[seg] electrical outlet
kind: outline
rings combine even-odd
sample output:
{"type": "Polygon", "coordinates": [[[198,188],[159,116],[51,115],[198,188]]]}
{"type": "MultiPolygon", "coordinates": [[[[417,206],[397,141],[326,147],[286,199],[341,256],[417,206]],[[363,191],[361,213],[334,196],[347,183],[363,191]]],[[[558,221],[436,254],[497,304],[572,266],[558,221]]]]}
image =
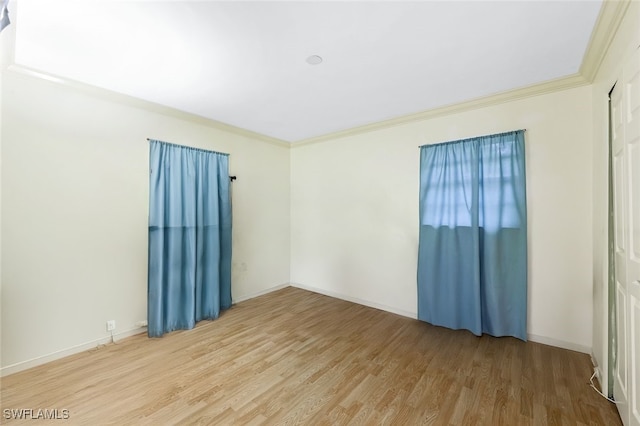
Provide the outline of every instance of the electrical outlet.
{"type": "Polygon", "coordinates": [[[116,326],[116,321],[114,320],[108,320],[106,324],[107,331],[111,331],[115,330],[116,326]]]}

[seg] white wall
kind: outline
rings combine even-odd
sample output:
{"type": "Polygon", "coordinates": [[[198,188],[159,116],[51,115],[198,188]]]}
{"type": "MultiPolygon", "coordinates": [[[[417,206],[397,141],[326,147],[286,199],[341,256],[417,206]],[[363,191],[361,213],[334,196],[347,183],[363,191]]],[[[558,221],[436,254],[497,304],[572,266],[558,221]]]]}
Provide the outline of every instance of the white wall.
{"type": "Polygon", "coordinates": [[[290,281],[315,290],[411,316],[416,314],[416,271],[418,216],[418,145],[527,127],[530,282],[529,331],[535,340],[586,351],[592,347],[597,362],[606,365],[606,119],[604,100],[625,54],[638,40],[640,4],[634,1],[593,85],[303,146],[292,149],[165,114],[93,92],[57,84],[5,70],[13,40],[13,25],[0,34],[3,64],[0,83],[1,213],[1,243],[0,365],[4,374],[106,339],[105,320],[116,319],[120,334],[136,328],[134,323],[146,317],[147,137],[231,153],[231,171],[239,177],[234,184],[234,299],[244,299],[290,281]]]}
{"type": "Polygon", "coordinates": [[[592,256],[593,272],[593,310],[594,314],[593,331],[593,357],[598,366],[602,379],[602,384],[606,387],[607,380],[608,320],[608,260],[607,255],[608,233],[608,115],[608,94],[616,81],[620,77],[624,61],[640,44],[640,2],[631,2],[626,14],[610,46],[591,87],[593,103],[592,128],[594,141],[593,170],[593,252],[592,256]]]}
{"type": "Polygon", "coordinates": [[[148,195],[148,137],[186,145],[230,153],[230,171],[239,177],[233,185],[233,207],[234,213],[232,294],[237,301],[289,282],[290,258],[289,147],[268,142],[155,112],[88,91],[5,70],[2,88],[2,264],[2,365],[5,373],[40,360],[45,360],[108,337],[105,327],[106,320],[116,319],[118,332],[124,333],[136,328],[135,323],[146,318],[148,195]]]}
{"type": "MultiPolygon", "coordinates": [[[[2,93],[3,87],[3,72],[13,60],[13,47],[15,43],[15,25],[11,24],[0,33],[0,94],[2,93]]],[[[1,183],[2,169],[2,133],[0,130],[0,224],[2,221],[2,187],[1,183]]],[[[0,302],[0,344],[2,341],[2,305],[0,302]]],[[[0,243],[0,277],[2,273],[2,246],[0,243]]],[[[0,123],[2,123],[3,115],[2,102],[0,102],[0,123]]],[[[0,280],[0,301],[2,297],[2,281],[0,280]]],[[[2,364],[2,351],[0,351],[0,367],[2,364]]],[[[0,242],[2,241],[2,230],[0,225],[0,242]]],[[[11,20],[16,14],[10,13],[11,20]]]]}
{"type": "Polygon", "coordinates": [[[529,308],[528,331],[534,340],[589,352],[592,341],[592,271],[590,265],[592,253],[592,180],[591,87],[584,86],[572,89],[327,141],[294,147],[291,154],[292,174],[291,281],[298,285],[410,316],[417,315],[416,278],[418,227],[419,145],[525,128],[526,137],[529,244],[529,308]]]}

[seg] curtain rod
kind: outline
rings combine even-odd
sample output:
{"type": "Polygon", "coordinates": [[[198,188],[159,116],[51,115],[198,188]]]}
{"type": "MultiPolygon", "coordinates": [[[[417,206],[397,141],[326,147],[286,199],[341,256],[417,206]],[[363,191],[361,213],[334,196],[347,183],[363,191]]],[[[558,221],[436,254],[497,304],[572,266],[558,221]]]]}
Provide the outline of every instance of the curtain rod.
{"type": "Polygon", "coordinates": [[[227,153],[211,150],[189,146],[185,145],[168,142],[156,139],[146,138],[148,142],[149,141],[154,141],[159,142],[164,144],[181,148],[185,148],[190,149],[197,150],[205,152],[214,153],[228,156],[229,154],[227,153]]]}
{"type": "Polygon", "coordinates": [[[418,148],[425,146],[437,145],[455,142],[465,141],[467,140],[485,137],[498,136],[499,136],[512,133],[519,131],[527,132],[527,129],[518,129],[520,130],[516,130],[510,131],[497,133],[493,134],[489,134],[464,138],[456,140],[444,141],[435,143],[419,145],[418,148]]]}
{"type": "MultiPolygon", "coordinates": [[[[199,148],[191,147],[167,142],[149,138],[146,138],[147,141],[156,141],[165,144],[178,147],[192,149],[205,152],[209,152],[219,154],[230,156],[229,155],[228,153],[222,153],[217,151],[207,150],[199,148]]],[[[233,175],[229,175],[229,178],[231,182],[237,180],[237,176],[233,175]]]]}

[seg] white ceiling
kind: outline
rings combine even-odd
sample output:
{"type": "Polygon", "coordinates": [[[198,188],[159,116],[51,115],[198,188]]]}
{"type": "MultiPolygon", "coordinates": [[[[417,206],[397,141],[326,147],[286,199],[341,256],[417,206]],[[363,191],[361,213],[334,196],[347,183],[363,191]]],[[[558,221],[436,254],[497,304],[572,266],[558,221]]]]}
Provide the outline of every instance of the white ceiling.
{"type": "Polygon", "coordinates": [[[287,141],[298,141],[578,73],[602,1],[541,1],[305,2],[81,1],[23,0],[18,3],[15,63],[45,72],[141,98],[287,141]],[[315,67],[304,62],[309,55],[320,55],[325,61],[315,67]]]}

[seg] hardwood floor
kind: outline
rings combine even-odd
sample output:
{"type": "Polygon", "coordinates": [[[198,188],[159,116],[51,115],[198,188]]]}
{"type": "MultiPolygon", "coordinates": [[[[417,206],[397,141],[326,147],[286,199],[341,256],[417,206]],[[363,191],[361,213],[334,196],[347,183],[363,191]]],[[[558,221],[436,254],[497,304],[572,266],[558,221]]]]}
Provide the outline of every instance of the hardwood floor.
{"type": "Polygon", "coordinates": [[[385,312],[294,288],[286,288],[236,305],[214,322],[202,322],[194,330],[175,332],[157,340],[141,335],[2,378],[1,389],[4,424],[46,424],[46,421],[5,420],[4,409],[68,409],[69,419],[52,421],[57,424],[217,424],[308,424],[333,425],[340,424],[527,425],[621,425],[615,407],[590,388],[588,382],[592,369],[590,359],[584,354],[509,338],[475,337],[470,332],[449,330],[385,312]]]}

